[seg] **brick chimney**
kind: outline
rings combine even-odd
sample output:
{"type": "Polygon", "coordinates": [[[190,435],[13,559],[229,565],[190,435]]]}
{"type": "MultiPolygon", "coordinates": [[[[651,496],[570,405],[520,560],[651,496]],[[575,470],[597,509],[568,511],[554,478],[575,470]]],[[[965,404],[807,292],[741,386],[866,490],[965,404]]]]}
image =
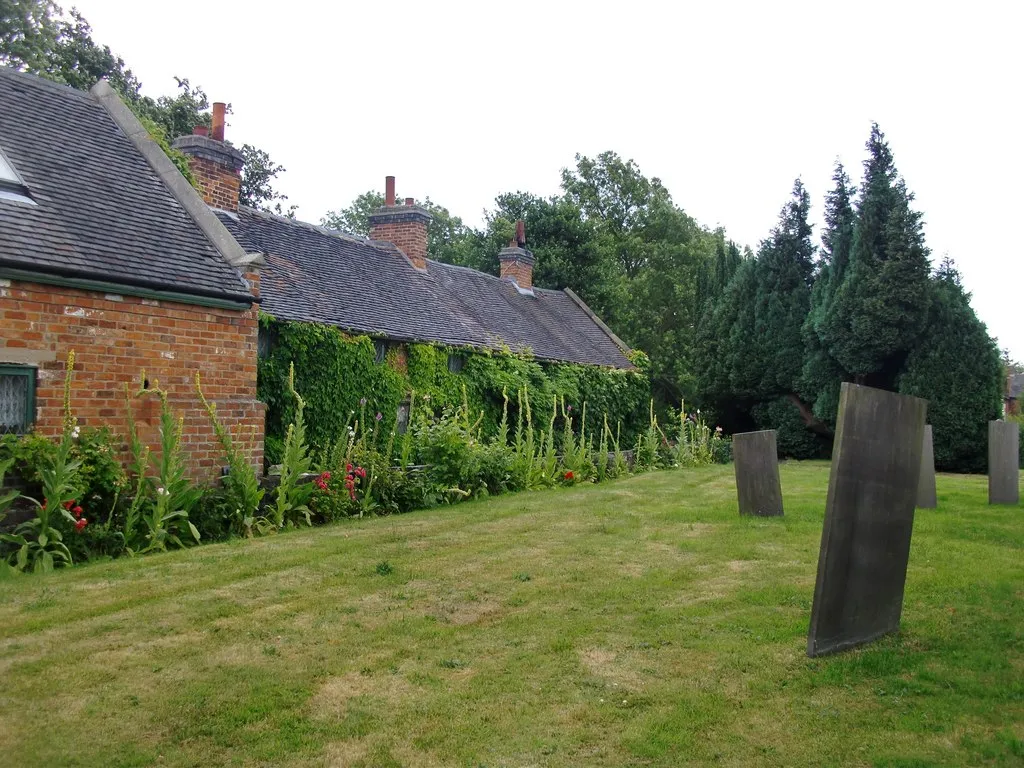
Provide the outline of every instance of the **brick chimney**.
{"type": "Polygon", "coordinates": [[[242,152],[224,142],[224,136],[226,105],[222,102],[213,103],[212,127],[196,126],[193,135],[178,137],[171,146],[189,156],[190,169],[200,185],[204,201],[213,208],[229,211],[237,211],[238,207],[243,159],[242,152]]]}
{"type": "Polygon", "coordinates": [[[526,249],[525,222],[521,219],[516,222],[515,236],[508,245],[499,252],[500,272],[500,277],[514,283],[521,291],[532,293],[533,286],[532,279],[532,273],[535,259],[532,253],[526,249]]]}
{"type": "Polygon", "coordinates": [[[413,198],[406,198],[403,205],[396,204],[394,176],[386,176],[386,184],[385,205],[369,216],[371,228],[370,239],[391,243],[403,252],[416,269],[426,270],[428,226],[432,218],[429,212],[423,208],[415,205],[413,198]]]}

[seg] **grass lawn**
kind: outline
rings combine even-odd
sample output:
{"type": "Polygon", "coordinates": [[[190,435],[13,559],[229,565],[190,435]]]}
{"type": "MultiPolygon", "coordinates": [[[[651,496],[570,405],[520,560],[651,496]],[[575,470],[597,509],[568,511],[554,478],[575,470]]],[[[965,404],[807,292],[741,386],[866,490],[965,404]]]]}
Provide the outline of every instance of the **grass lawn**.
{"type": "Polygon", "coordinates": [[[782,468],[786,518],[758,520],[737,517],[731,467],[662,472],[595,486],[516,495],[453,507],[99,565],[0,582],[0,764],[11,766],[246,765],[301,766],[639,766],[720,765],[837,766],[1024,765],[1024,508],[988,508],[984,477],[939,476],[939,510],[917,512],[901,632],[864,649],[811,661],[804,653],[828,475],[827,463],[789,463],[782,468]]]}

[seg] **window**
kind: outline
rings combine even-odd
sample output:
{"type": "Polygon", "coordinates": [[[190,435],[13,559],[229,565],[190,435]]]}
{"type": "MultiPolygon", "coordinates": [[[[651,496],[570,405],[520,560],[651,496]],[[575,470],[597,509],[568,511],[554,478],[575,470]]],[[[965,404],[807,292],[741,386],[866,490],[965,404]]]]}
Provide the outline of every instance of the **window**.
{"type": "Polygon", "coordinates": [[[13,167],[0,151],[0,182],[3,182],[14,185],[20,185],[21,183],[20,179],[14,171],[13,167]]]}
{"type": "Polygon", "coordinates": [[[396,430],[398,434],[404,434],[408,431],[410,417],[411,405],[411,400],[408,397],[399,404],[397,413],[396,426],[396,430]]]}
{"type": "Polygon", "coordinates": [[[28,431],[34,422],[35,410],[35,391],[36,369],[28,366],[0,365],[0,434],[9,433],[22,434],[28,431]]]}
{"type": "Polygon", "coordinates": [[[374,340],[375,357],[375,361],[377,364],[381,364],[385,362],[388,349],[388,343],[384,340],[374,340]]]}
{"type": "Polygon", "coordinates": [[[257,351],[259,359],[265,359],[269,357],[273,349],[276,345],[278,335],[275,329],[268,327],[261,326],[258,330],[257,351]]]}
{"type": "Polygon", "coordinates": [[[11,163],[0,148],[0,198],[35,204],[33,200],[28,196],[28,190],[11,163]]]}
{"type": "Polygon", "coordinates": [[[449,354],[448,359],[448,370],[452,373],[458,373],[464,368],[465,359],[462,355],[456,354],[449,354]]]}

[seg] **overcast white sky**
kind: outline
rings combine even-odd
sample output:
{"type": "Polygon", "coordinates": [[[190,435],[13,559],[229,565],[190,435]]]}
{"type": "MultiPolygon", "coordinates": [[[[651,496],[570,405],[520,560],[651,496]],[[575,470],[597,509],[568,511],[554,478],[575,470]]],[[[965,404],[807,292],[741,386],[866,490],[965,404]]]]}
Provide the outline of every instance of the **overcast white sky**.
{"type": "Polygon", "coordinates": [[[574,155],[613,150],[638,162],[645,175],[661,177],[678,204],[706,226],[723,225],[733,239],[753,247],[766,235],[799,174],[811,192],[817,221],[837,156],[858,182],[871,120],[879,121],[924,218],[934,262],[947,254],[956,259],[979,315],[1013,356],[1024,360],[1024,336],[1020,328],[1020,190],[1024,174],[1021,99],[1024,3],[848,2],[533,2],[313,2],[265,3],[195,0],[166,3],[76,0],[98,40],[126,59],[151,95],[173,92],[175,74],[203,86],[211,99],[232,102],[227,137],[263,148],[288,169],[277,185],[299,208],[298,217],[312,222],[369,189],[382,189],[384,175],[396,174],[398,196],[430,197],[475,226],[500,192],[524,190],[544,195],[557,193],[560,169],[573,163],[574,155]]]}

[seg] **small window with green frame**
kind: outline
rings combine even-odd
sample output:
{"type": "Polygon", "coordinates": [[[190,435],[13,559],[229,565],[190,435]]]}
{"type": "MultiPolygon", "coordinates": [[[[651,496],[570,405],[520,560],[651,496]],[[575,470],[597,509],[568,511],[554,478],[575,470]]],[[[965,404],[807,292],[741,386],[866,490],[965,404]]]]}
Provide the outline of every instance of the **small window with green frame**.
{"type": "Polygon", "coordinates": [[[23,434],[29,431],[34,423],[35,409],[36,369],[30,366],[0,364],[0,434],[23,434]]]}

